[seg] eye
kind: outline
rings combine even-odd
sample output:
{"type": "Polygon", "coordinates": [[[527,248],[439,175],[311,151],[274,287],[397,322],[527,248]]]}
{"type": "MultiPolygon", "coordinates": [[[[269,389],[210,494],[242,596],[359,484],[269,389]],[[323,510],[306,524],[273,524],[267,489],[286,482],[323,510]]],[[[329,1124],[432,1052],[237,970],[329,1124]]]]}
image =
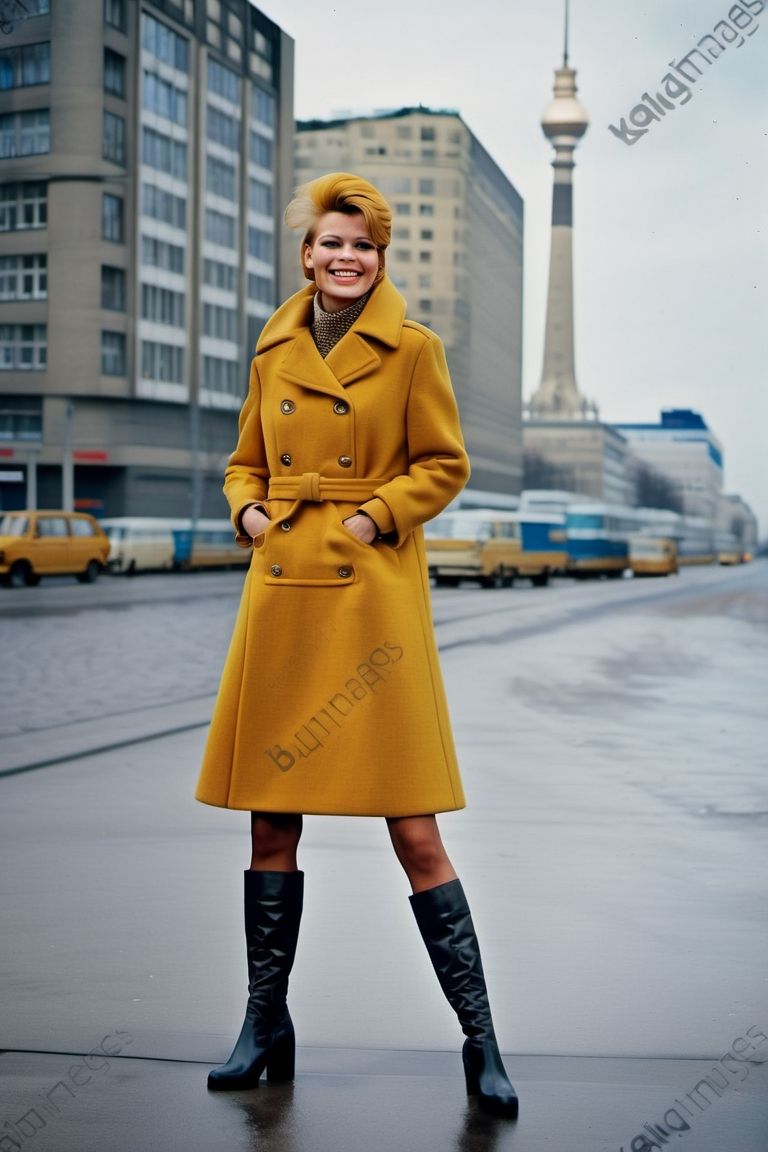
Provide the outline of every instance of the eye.
{"type": "Polygon", "coordinates": [[[358,241],[355,246],[361,250],[370,251],[374,250],[375,246],[371,242],[367,241],[358,241]]]}
{"type": "Polygon", "coordinates": [[[327,248],[336,248],[340,246],[337,240],[328,239],[321,241],[321,246],[327,248]]]}

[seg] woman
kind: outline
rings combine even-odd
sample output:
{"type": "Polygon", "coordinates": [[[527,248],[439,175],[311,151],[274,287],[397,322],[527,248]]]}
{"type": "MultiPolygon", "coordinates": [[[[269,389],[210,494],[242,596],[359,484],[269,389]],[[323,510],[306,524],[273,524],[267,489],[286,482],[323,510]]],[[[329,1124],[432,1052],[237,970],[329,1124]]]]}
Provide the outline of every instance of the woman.
{"type": "Polygon", "coordinates": [[[271,1081],[294,1078],[294,1031],[285,1001],[302,909],[303,875],[296,864],[303,814],[382,815],[412,888],[411,904],[440,983],[467,1036],[463,1051],[467,1088],[488,1110],[515,1117],[518,1100],[506,1076],[495,1040],[477,941],[463,891],[441,841],[435,813],[464,807],[433,632],[421,524],[438,514],[465,485],[469,470],[441,341],[429,330],[405,318],[405,303],[384,272],[391,229],[391,210],[377,189],[359,177],[337,172],[302,187],[286,211],[286,223],[302,230],[301,263],[310,285],[279,307],[260,335],[240,420],[239,441],[226,470],[224,487],[239,541],[254,551],[223,676],[197,792],[201,802],[251,811],[252,859],[245,876],[245,919],[250,993],[243,1027],[230,1060],[208,1076],[214,1090],[255,1086],[264,1070],[271,1081]]]}

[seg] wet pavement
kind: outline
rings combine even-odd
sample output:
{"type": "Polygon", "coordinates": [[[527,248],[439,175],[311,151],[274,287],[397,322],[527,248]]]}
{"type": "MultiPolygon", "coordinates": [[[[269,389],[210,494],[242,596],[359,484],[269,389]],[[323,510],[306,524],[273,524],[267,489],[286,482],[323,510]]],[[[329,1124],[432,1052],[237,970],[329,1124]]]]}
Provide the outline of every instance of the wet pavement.
{"type": "MultiPolygon", "coordinates": [[[[457,1026],[434,980],[408,905],[407,890],[381,820],[309,818],[302,846],[307,906],[289,995],[299,1041],[296,1085],[229,1096],[205,1091],[206,1067],[225,1058],[241,1021],[245,967],[240,933],[241,871],[247,861],[247,815],[198,806],[191,797],[225,635],[213,655],[205,647],[235,609],[236,580],[217,576],[163,587],[163,660],[155,652],[160,616],[146,584],[115,613],[110,604],[75,601],[81,587],[25,590],[22,620],[0,599],[0,630],[19,656],[21,628],[35,653],[54,632],[48,657],[18,676],[4,659],[3,712],[0,777],[3,1002],[0,1011],[0,1147],[78,1152],[221,1148],[292,1152],[396,1149],[590,1152],[671,1147],[698,1152],[762,1152],[768,1144],[768,979],[766,975],[766,684],[768,680],[768,565],[689,572],[675,580],[478,593],[468,588],[436,595],[434,611],[470,807],[440,819],[445,840],[467,890],[480,936],[499,1038],[522,1103],[517,1124],[487,1118],[464,1096],[457,1026]],[[135,649],[127,648],[125,676],[102,656],[123,621],[139,653],[143,636],[152,654],[142,679],[135,649]],[[74,677],[61,634],[76,625],[92,648],[76,653],[74,677]],[[102,681],[101,704],[87,714],[91,678],[102,681]]],[[[122,594],[126,581],[104,581],[105,601],[122,594]]]]}

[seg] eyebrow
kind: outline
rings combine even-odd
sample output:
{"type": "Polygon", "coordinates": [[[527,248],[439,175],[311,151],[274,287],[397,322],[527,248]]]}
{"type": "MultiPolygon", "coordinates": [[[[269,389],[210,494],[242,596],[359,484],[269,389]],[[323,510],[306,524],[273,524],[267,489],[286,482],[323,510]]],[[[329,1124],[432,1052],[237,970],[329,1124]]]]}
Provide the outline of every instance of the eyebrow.
{"type": "MultiPolygon", "coordinates": [[[[317,236],[317,240],[328,239],[340,240],[344,239],[339,234],[329,233],[323,233],[317,236]]],[[[359,235],[352,238],[356,241],[363,240],[372,244],[375,242],[367,235],[359,235]]]]}

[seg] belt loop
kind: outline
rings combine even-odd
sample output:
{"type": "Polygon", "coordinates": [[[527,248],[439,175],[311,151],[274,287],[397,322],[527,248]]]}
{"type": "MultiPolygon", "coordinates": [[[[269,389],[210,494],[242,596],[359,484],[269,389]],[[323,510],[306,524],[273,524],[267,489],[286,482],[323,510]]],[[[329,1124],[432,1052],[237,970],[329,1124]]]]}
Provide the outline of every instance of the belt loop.
{"type": "Polygon", "coordinates": [[[320,489],[320,474],[316,472],[304,473],[300,476],[298,499],[313,502],[320,502],[321,498],[320,489]]]}

